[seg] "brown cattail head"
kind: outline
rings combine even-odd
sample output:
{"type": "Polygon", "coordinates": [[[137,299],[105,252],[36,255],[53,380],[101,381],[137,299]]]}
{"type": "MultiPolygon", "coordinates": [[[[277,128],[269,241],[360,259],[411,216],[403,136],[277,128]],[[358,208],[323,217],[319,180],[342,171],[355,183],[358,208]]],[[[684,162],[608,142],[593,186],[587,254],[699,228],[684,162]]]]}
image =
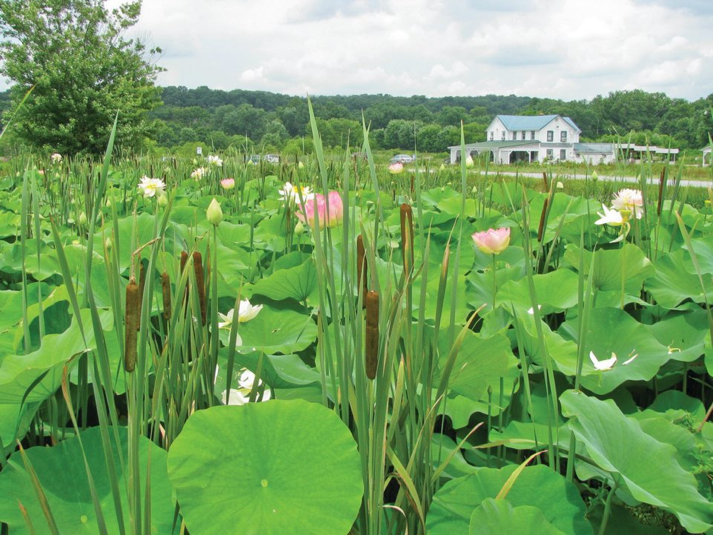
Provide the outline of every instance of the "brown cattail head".
{"type": "Polygon", "coordinates": [[[162,290],[163,304],[163,316],[166,321],[170,320],[171,316],[171,287],[170,278],[167,272],[163,272],[161,275],[162,290]]]}
{"type": "Polygon", "coordinates": [[[185,269],[185,267],[187,263],[188,258],[188,254],[185,250],[181,252],[180,265],[180,270],[182,274],[185,269]]]}
{"type": "Polygon", "coordinates": [[[544,202],[539,224],[538,228],[538,232],[537,236],[538,242],[541,242],[543,238],[545,222],[549,203],[549,198],[546,198],[544,202]]]}
{"type": "Polygon", "coordinates": [[[366,306],[365,352],[365,368],[367,377],[372,380],[375,379],[378,365],[379,333],[379,294],[374,291],[368,291],[365,298],[366,306]]]}
{"type": "Polygon", "coordinates": [[[205,290],[204,271],[202,263],[202,258],[200,252],[197,251],[193,253],[193,263],[196,282],[196,289],[198,293],[200,308],[202,325],[206,325],[207,316],[207,312],[205,290]]]}
{"type": "Polygon", "coordinates": [[[140,289],[133,276],[126,288],[125,319],[125,355],[124,362],[126,371],[131,372],[135,369],[137,350],[137,332],[140,326],[140,289]]]}
{"type": "Polygon", "coordinates": [[[404,265],[407,269],[407,273],[413,266],[413,214],[411,206],[404,202],[400,207],[401,242],[404,265]],[[410,261],[408,268],[406,265],[406,261],[410,261]]]}
{"type": "Polygon", "coordinates": [[[363,306],[366,307],[366,295],[368,291],[368,267],[367,267],[365,251],[362,234],[357,237],[357,282],[359,286],[359,291],[363,301],[363,306]]]}
{"type": "Polygon", "coordinates": [[[545,191],[549,191],[549,185],[548,181],[547,172],[543,171],[542,176],[543,174],[543,178],[545,189],[545,191]]]}

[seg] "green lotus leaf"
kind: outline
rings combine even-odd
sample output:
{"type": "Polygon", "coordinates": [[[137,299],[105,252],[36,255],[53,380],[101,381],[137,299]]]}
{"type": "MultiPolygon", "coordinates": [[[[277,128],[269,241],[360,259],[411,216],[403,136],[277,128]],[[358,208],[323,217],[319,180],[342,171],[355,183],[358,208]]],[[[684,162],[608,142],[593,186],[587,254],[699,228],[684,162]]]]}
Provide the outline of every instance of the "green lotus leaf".
{"type": "Polygon", "coordinates": [[[363,489],[359,455],[351,433],[334,412],[319,404],[302,401],[275,401],[233,407],[221,406],[197,412],[191,416],[170,450],[168,462],[169,477],[174,486],[184,519],[191,533],[236,533],[270,535],[289,533],[348,533],[359,511],[363,489]]]}
{"type": "MultiPolygon", "coordinates": [[[[592,533],[591,527],[584,517],[586,508],[576,487],[559,474],[544,465],[527,466],[518,477],[507,496],[507,500],[513,507],[528,506],[534,508],[542,514],[544,519],[562,533],[574,535],[584,535],[592,533]]],[[[495,498],[517,467],[509,466],[502,469],[483,468],[474,474],[458,478],[447,483],[435,494],[427,518],[426,525],[429,535],[451,535],[468,534],[470,520],[474,510],[490,498],[495,498]]],[[[505,530],[491,533],[519,533],[505,530]]]]}
{"type": "MultiPolygon", "coordinates": [[[[51,448],[36,446],[25,451],[37,475],[60,533],[95,535],[99,530],[79,440],[73,436],[51,448]]],[[[30,533],[18,506],[18,500],[25,507],[38,533],[50,533],[32,483],[20,455],[17,451],[10,458],[0,475],[0,521],[7,522],[13,535],[30,533]]],[[[150,464],[150,479],[151,527],[153,533],[171,533],[175,508],[172,498],[172,490],[167,475],[166,466],[167,452],[147,439],[140,436],[139,444],[141,496],[145,497],[147,475],[146,468],[150,464]]],[[[107,463],[99,427],[86,430],[80,435],[94,483],[108,533],[120,533],[115,506],[115,500],[107,470],[107,463]]],[[[128,467],[124,471],[117,448],[113,443],[114,434],[110,427],[109,432],[112,442],[112,455],[118,483],[118,491],[124,528],[129,531],[129,510],[126,486],[129,480],[128,467]]],[[[127,459],[127,445],[128,431],[121,426],[118,431],[125,463],[127,459]]]]}
{"type": "MultiPolygon", "coordinates": [[[[700,280],[697,275],[688,271],[685,265],[685,260],[690,254],[682,249],[673,253],[659,257],[655,262],[656,273],[646,280],[646,288],[653,296],[658,304],[666,308],[674,308],[685,300],[690,299],[697,303],[704,303],[704,296],[700,280]]],[[[713,289],[712,285],[707,285],[705,297],[709,303],[713,301],[713,289]]]]}
{"type": "Polygon", "coordinates": [[[260,294],[277,301],[285,299],[294,299],[301,302],[306,301],[315,291],[317,287],[317,272],[314,261],[311,258],[299,266],[278,270],[268,277],[260,280],[253,286],[253,295],[260,294]]]}
{"type": "MultiPolygon", "coordinates": [[[[517,373],[517,361],[512,353],[508,338],[502,334],[497,334],[487,338],[482,337],[469,331],[467,332],[457,356],[448,384],[450,390],[475,401],[481,400],[489,386],[499,383],[500,379],[506,377],[514,377],[517,373]]],[[[441,353],[441,364],[444,363],[449,353],[449,347],[447,337],[441,336],[439,342],[441,353]]],[[[434,377],[434,384],[438,384],[443,370],[439,368],[434,377]]]]}
{"type": "Polygon", "coordinates": [[[526,505],[513,507],[509,501],[501,499],[486,498],[474,511],[470,518],[469,535],[487,535],[499,533],[516,533],[520,535],[561,535],[565,533],[552,525],[538,508],[526,505]]]}
{"type": "MultiPolygon", "coordinates": [[[[653,274],[655,270],[650,261],[641,249],[634,245],[627,243],[620,249],[599,250],[595,252],[593,286],[599,291],[613,291],[638,296],[644,280],[653,274]]],[[[568,263],[576,268],[579,264],[580,249],[576,246],[571,244],[566,247],[565,259],[568,263]]],[[[589,275],[589,271],[591,263],[591,252],[584,250],[584,266],[585,274],[589,275]]]]}
{"type": "Polygon", "coordinates": [[[317,326],[312,317],[287,309],[278,309],[265,305],[258,315],[249,321],[240,324],[238,332],[242,340],[242,347],[237,349],[242,352],[251,352],[260,351],[267,354],[281,353],[286,354],[302,351],[311,345],[317,339],[317,326]]]}
{"type": "Polygon", "coordinates": [[[598,467],[619,478],[633,497],[642,502],[666,509],[676,515],[686,529],[694,533],[701,533],[713,527],[713,505],[698,492],[696,480],[693,475],[685,471],[675,459],[676,450],[673,446],[660,442],[644,432],[637,421],[624,415],[612,401],[602,401],[573,390],[563,392],[560,398],[563,414],[570,419],[569,426],[579,440],[585,444],[589,456],[598,467]]]}
{"type": "MultiPolygon", "coordinates": [[[[576,273],[568,269],[560,269],[543,275],[533,276],[538,303],[542,308],[539,313],[543,315],[558,310],[565,310],[577,305],[577,297],[578,277],[576,273]]],[[[497,296],[498,301],[506,305],[512,304],[524,311],[531,309],[533,305],[530,296],[529,285],[527,279],[507,280],[499,290],[497,296]]]]}
{"type": "MultiPolygon", "coordinates": [[[[603,394],[610,392],[626,381],[650,381],[659,370],[671,357],[668,348],[652,337],[647,327],[639,323],[623,310],[616,308],[596,308],[591,311],[588,325],[587,344],[582,376],[582,385],[593,392],[603,394]],[[618,360],[611,370],[600,371],[595,369],[589,357],[590,350],[600,360],[609,359],[612,353],[617,355],[618,360]],[[625,363],[635,355],[639,355],[626,365],[625,363]]],[[[560,370],[567,375],[574,375],[576,368],[576,355],[566,355],[551,349],[551,355],[560,370]]],[[[565,322],[560,328],[559,332],[577,341],[577,320],[565,322]]]]}
{"type": "MultiPolygon", "coordinates": [[[[63,366],[72,358],[96,347],[89,309],[82,309],[81,314],[86,336],[86,342],[82,335],[77,320],[73,317],[71,325],[63,333],[46,335],[42,340],[42,345],[35,351],[26,355],[18,354],[8,354],[0,356],[0,403],[21,403],[32,383],[38,382],[27,396],[26,402],[42,401],[54,393],[60,384],[63,366]]],[[[113,322],[113,314],[108,310],[98,311],[104,330],[110,329],[113,322]]]]}
{"type": "Polygon", "coordinates": [[[708,320],[706,311],[697,307],[696,309],[683,312],[672,312],[654,324],[649,326],[649,330],[657,340],[669,350],[671,359],[683,362],[692,362],[704,355],[704,347],[705,337],[708,330],[708,320]]]}

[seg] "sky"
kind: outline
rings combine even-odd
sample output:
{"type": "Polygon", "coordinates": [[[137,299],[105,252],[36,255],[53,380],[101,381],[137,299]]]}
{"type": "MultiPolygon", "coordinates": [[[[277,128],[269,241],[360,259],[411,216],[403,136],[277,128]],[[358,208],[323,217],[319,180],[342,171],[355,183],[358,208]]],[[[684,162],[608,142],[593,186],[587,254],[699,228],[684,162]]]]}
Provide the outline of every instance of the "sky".
{"type": "MultiPolygon", "coordinates": [[[[441,96],[494,94],[545,97],[573,100],[589,99],[618,90],[640,89],[692,100],[713,94],[713,0],[144,0],[140,21],[130,32],[152,46],[161,46],[163,53],[157,62],[168,70],[157,78],[159,85],[206,86],[215,89],[263,90],[294,95],[376,94],[441,96]]],[[[108,0],[110,7],[121,0],[108,0]]]]}

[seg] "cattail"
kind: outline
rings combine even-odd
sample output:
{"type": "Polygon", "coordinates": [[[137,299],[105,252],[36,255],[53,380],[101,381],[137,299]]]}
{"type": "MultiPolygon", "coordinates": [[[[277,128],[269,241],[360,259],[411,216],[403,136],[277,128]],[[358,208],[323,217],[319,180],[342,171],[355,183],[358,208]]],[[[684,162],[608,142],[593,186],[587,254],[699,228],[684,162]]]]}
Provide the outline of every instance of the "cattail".
{"type": "Polygon", "coordinates": [[[137,332],[140,326],[140,290],[134,276],[131,278],[126,288],[125,319],[125,371],[132,372],[135,368],[137,352],[137,332]]]}
{"type": "Polygon", "coordinates": [[[411,174],[410,181],[410,190],[412,197],[414,193],[414,183],[415,177],[412,175],[411,174]]]}
{"type": "Polygon", "coordinates": [[[171,285],[169,276],[167,272],[163,272],[161,276],[162,287],[163,307],[163,316],[166,321],[170,320],[171,316],[171,285]]]}
{"type": "MultiPolygon", "coordinates": [[[[146,279],[146,270],[143,261],[139,265],[139,284],[138,282],[139,290],[139,310],[142,305],[145,285],[146,279]]],[[[138,325],[137,328],[138,331],[138,325]]]]}
{"type": "MultiPolygon", "coordinates": [[[[188,259],[188,254],[186,251],[182,251],[180,261],[180,272],[181,276],[184,273],[188,259]]],[[[184,300],[187,304],[188,300],[188,295],[189,289],[188,284],[186,284],[184,294],[184,300]]]]}
{"type": "Polygon", "coordinates": [[[367,377],[372,380],[375,379],[378,365],[379,333],[379,294],[374,291],[369,291],[366,295],[365,301],[366,305],[365,357],[365,368],[367,377]]]}
{"type": "Polygon", "coordinates": [[[186,251],[182,251],[181,253],[180,264],[180,270],[182,274],[185,269],[185,267],[187,263],[188,257],[188,255],[186,251]]]}
{"type": "Polygon", "coordinates": [[[545,187],[545,191],[549,191],[549,185],[547,176],[547,172],[543,171],[542,176],[543,174],[543,179],[545,187]]]}
{"type": "Polygon", "coordinates": [[[204,278],[204,273],[201,254],[197,251],[193,253],[193,263],[196,282],[196,287],[198,294],[200,306],[201,319],[202,325],[206,325],[207,314],[204,278]]]}
{"type": "Polygon", "coordinates": [[[365,251],[362,234],[357,237],[357,282],[359,286],[359,291],[363,301],[363,307],[366,307],[366,295],[368,291],[368,267],[366,261],[365,251]]]}
{"type": "Polygon", "coordinates": [[[545,221],[548,207],[549,198],[546,198],[544,202],[540,220],[538,228],[538,232],[537,236],[538,242],[541,242],[543,238],[545,221]]]}
{"type": "Polygon", "coordinates": [[[403,203],[400,208],[401,239],[402,241],[402,251],[404,264],[407,274],[413,266],[413,215],[411,206],[407,203],[403,203]],[[408,266],[405,265],[408,260],[410,262],[408,266]]]}

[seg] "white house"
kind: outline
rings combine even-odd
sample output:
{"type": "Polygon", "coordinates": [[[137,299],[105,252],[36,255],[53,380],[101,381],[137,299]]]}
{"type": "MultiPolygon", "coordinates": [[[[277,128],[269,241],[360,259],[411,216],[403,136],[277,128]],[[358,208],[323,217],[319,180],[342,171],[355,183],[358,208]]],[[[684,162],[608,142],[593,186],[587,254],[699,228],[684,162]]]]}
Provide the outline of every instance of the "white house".
{"type": "MultiPolygon", "coordinates": [[[[644,154],[658,154],[675,159],[678,149],[628,144],[598,143],[579,143],[581,130],[570,118],[557,115],[523,116],[497,115],[487,129],[485,142],[469,144],[465,146],[466,154],[472,156],[489,152],[494,163],[507,164],[522,162],[568,161],[585,162],[592,164],[611,163],[620,158],[634,162],[640,160],[644,154]]],[[[460,160],[461,146],[449,146],[451,164],[460,160]]]]}
{"type": "MultiPolygon", "coordinates": [[[[483,143],[470,144],[466,146],[466,151],[470,155],[487,151],[491,152],[495,163],[507,164],[522,161],[529,162],[551,160],[571,160],[575,158],[574,147],[579,141],[580,130],[570,118],[557,115],[523,116],[497,115],[486,130],[487,141],[483,143]]],[[[449,147],[451,154],[451,162],[455,163],[460,157],[460,146],[449,147]]]]}

